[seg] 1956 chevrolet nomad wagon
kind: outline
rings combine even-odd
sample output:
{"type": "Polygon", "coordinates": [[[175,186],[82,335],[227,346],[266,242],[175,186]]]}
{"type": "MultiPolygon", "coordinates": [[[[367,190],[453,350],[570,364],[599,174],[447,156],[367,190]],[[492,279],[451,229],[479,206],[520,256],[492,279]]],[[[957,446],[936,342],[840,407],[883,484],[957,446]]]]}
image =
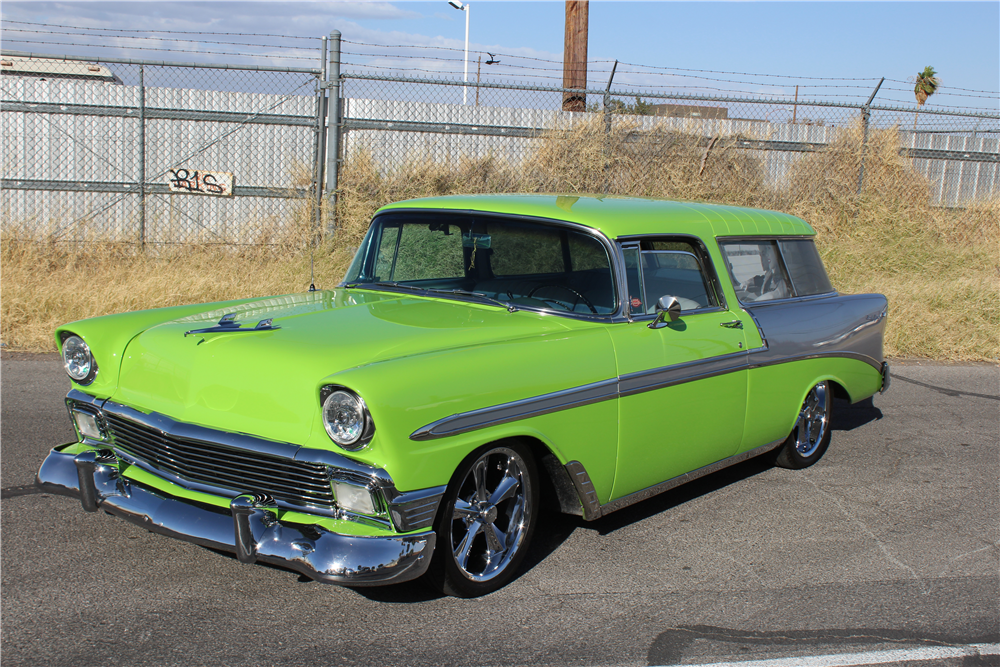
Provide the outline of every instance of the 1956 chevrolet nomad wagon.
{"type": "Polygon", "coordinates": [[[465,597],[484,594],[509,582],[524,557],[541,510],[549,507],[590,520],[732,463],[769,453],[780,467],[801,468],[817,462],[830,442],[832,396],[858,401],[885,389],[889,378],[882,350],[887,304],[883,295],[839,295],[829,282],[806,222],[770,211],[614,197],[499,195],[432,198],[395,203],[379,210],[342,283],[333,290],[130,313],[80,321],[60,327],[55,335],[73,385],[66,400],[79,441],[53,448],[37,475],[43,489],[80,498],[86,511],[105,510],[156,532],[293,569],[320,581],[357,586],[406,581],[424,575],[446,593],[465,597]]]}

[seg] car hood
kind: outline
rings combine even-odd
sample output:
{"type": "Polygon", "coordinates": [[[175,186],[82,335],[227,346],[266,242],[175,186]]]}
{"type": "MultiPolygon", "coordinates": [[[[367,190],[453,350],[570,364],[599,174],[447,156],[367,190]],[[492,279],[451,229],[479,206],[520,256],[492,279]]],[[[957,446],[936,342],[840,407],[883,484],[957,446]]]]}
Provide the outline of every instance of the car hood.
{"type": "Polygon", "coordinates": [[[180,421],[292,443],[306,443],[319,422],[319,387],[336,382],[341,371],[383,361],[441,350],[567,330],[570,320],[524,311],[512,313],[498,306],[354,289],[340,289],[264,299],[166,322],[149,328],[132,339],[124,353],[113,400],[147,412],[160,412],[180,421]],[[212,327],[224,316],[233,314],[242,331],[191,333],[196,330],[212,327]],[[269,318],[274,328],[244,332],[269,318]]]}

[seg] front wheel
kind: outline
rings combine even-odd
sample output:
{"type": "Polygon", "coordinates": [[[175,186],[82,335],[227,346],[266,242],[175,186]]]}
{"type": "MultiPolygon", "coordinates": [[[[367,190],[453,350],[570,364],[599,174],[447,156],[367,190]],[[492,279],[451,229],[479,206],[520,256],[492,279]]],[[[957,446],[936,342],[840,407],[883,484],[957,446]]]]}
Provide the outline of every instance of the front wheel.
{"type": "Polygon", "coordinates": [[[801,469],[812,465],[820,459],[828,448],[831,438],[832,392],[827,381],[818,384],[811,389],[802,406],[797,420],[788,438],[778,451],[774,463],[780,467],[792,469],[801,469]]]}
{"type": "Polygon", "coordinates": [[[474,453],[464,460],[457,470],[450,483],[435,526],[438,536],[437,546],[428,576],[432,584],[445,594],[461,597],[478,597],[498,589],[510,581],[525,556],[537,519],[539,496],[536,466],[528,449],[518,444],[489,446],[474,453]]]}

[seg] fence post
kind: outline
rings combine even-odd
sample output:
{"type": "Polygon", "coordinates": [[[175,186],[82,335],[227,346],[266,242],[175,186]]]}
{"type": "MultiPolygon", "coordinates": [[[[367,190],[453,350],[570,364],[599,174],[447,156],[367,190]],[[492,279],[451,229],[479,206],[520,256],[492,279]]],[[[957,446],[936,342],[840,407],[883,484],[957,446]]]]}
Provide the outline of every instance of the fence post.
{"type": "Polygon", "coordinates": [[[611,145],[612,119],[609,107],[610,103],[610,89],[617,66],[618,62],[616,58],[613,66],[606,88],[603,98],[603,109],[605,125],[605,145],[604,150],[605,154],[604,175],[604,192],[607,194],[610,188],[609,173],[611,166],[611,145]]]}
{"type": "Polygon", "coordinates": [[[882,77],[872,93],[868,100],[862,108],[862,126],[863,133],[861,149],[861,155],[857,189],[857,195],[860,196],[862,192],[864,179],[865,163],[870,117],[870,106],[880,87],[884,81],[884,77],[882,77]]]}
{"type": "Polygon", "coordinates": [[[327,129],[326,182],[327,196],[330,207],[327,228],[327,232],[332,236],[335,232],[336,227],[338,175],[340,142],[340,96],[341,32],[337,30],[332,30],[329,37],[329,66],[327,71],[328,103],[327,129]]]}
{"type": "Polygon", "coordinates": [[[326,91],[323,87],[326,79],[327,37],[323,36],[321,40],[321,53],[320,66],[321,72],[317,86],[316,101],[316,120],[314,148],[314,174],[315,190],[314,194],[315,214],[315,226],[312,244],[314,248],[322,233],[323,178],[324,174],[323,166],[324,124],[324,103],[326,91]]]}
{"type": "Polygon", "coordinates": [[[146,237],[145,184],[146,178],[145,169],[146,155],[145,132],[145,100],[144,65],[139,65],[139,149],[140,153],[139,160],[138,189],[140,201],[139,230],[139,241],[140,249],[144,250],[146,237]]]}
{"type": "Polygon", "coordinates": [[[610,90],[618,63],[617,58],[614,62],[612,70],[608,81],[603,99],[603,105],[605,117],[605,128],[607,136],[611,134],[612,122],[608,107],[610,103],[610,90]]]}

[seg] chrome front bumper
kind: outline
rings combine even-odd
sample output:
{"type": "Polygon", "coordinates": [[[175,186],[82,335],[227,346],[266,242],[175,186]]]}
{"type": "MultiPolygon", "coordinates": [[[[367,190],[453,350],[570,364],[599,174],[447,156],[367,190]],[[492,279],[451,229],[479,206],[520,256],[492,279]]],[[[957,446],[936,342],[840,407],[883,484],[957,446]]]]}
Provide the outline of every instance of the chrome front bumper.
{"type": "Polygon", "coordinates": [[[79,498],[86,511],[105,510],[151,531],[212,548],[233,552],[242,563],[265,562],[295,570],[321,582],[354,586],[383,585],[411,580],[421,576],[428,568],[435,544],[435,534],[431,531],[403,535],[374,537],[340,534],[322,527],[282,523],[277,519],[278,509],[273,500],[263,494],[244,494],[232,499],[229,510],[190,502],[170,497],[121,477],[112,457],[104,458],[99,451],[87,451],[76,455],[64,453],[55,448],[47,456],[37,475],[37,484],[43,491],[79,498]]]}

